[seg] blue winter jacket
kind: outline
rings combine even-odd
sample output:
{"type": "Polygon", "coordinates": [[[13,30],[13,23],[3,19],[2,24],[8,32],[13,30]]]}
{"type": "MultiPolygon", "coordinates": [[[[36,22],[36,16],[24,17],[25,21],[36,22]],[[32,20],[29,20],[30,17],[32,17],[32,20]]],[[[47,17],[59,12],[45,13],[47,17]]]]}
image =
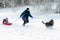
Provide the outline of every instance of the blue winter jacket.
{"type": "Polygon", "coordinates": [[[19,16],[22,17],[23,20],[28,20],[29,15],[32,19],[33,17],[30,13],[30,11],[26,11],[26,10],[19,16]]]}

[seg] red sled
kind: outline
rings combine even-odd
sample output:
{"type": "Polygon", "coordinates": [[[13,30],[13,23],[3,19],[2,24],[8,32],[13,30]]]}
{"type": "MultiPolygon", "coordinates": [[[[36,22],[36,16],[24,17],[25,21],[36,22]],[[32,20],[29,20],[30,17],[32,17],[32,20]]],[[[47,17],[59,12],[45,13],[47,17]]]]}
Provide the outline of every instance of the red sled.
{"type": "Polygon", "coordinates": [[[9,23],[7,18],[5,19],[3,19],[2,24],[7,25],[12,25],[12,23],[9,23]]]}
{"type": "Polygon", "coordinates": [[[3,25],[8,25],[9,26],[13,24],[11,23],[7,23],[9,24],[5,24],[3,25]]]}
{"type": "Polygon", "coordinates": [[[7,23],[9,24],[5,24],[8,25],[12,25],[12,23],[7,23]]]}

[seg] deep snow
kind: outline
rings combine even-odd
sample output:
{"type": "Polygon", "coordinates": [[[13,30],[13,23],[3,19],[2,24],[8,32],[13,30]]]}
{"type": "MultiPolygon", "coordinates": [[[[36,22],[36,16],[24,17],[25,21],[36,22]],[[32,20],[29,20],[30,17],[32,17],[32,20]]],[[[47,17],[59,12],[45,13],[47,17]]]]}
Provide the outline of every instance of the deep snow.
{"type": "Polygon", "coordinates": [[[45,11],[47,12],[43,11],[38,10],[40,11],[36,11],[39,9],[34,9],[34,7],[28,6],[24,6],[24,7],[10,8],[0,9],[0,40],[60,40],[60,14],[56,14],[52,12],[49,12],[45,11]],[[23,10],[24,11],[27,7],[29,7],[32,15],[33,15],[34,18],[32,19],[33,18],[29,18],[30,22],[24,26],[22,25],[23,23],[22,19],[20,18],[19,17],[23,10]],[[52,29],[48,28],[45,28],[47,27],[43,24],[42,24],[41,20],[42,21],[46,22],[50,20],[51,19],[55,20],[54,21],[54,25],[52,29]],[[9,21],[9,22],[14,23],[10,26],[7,26],[2,24],[2,23],[3,18],[7,17],[8,17],[9,21]]]}

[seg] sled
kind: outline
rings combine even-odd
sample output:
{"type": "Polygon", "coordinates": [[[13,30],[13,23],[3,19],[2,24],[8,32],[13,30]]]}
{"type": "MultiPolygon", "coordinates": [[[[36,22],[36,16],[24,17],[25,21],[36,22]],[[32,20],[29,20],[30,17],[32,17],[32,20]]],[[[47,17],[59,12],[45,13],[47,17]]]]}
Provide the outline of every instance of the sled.
{"type": "Polygon", "coordinates": [[[9,23],[7,24],[3,24],[6,25],[11,26],[12,24],[13,23],[9,23]]]}

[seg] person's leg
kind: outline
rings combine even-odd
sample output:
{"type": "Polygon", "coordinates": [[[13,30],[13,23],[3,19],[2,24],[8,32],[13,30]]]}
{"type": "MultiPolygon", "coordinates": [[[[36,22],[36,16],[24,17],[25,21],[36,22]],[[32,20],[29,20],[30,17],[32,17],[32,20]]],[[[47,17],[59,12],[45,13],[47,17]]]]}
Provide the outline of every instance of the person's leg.
{"type": "Polygon", "coordinates": [[[26,20],[22,20],[24,21],[23,25],[24,27],[26,23],[29,23],[29,20],[27,18],[26,20]]]}
{"type": "Polygon", "coordinates": [[[26,22],[26,20],[24,20],[23,26],[25,26],[26,22]]]}
{"type": "Polygon", "coordinates": [[[29,23],[29,20],[27,20],[27,23],[29,23]]]}

